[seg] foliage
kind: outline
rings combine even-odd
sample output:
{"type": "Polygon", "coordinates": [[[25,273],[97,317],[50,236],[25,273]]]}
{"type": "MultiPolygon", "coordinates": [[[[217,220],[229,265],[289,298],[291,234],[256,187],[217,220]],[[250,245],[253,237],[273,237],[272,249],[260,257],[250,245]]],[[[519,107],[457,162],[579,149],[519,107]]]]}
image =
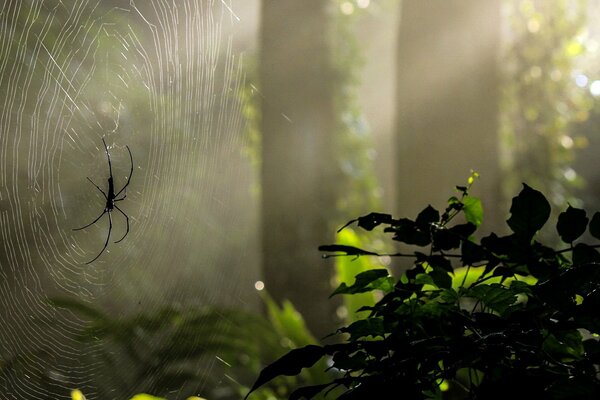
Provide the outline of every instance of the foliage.
{"type": "MultiPolygon", "coordinates": [[[[597,311],[600,301],[600,256],[595,246],[580,243],[585,230],[600,240],[600,212],[589,219],[583,210],[572,207],[561,213],[556,224],[557,233],[567,245],[560,249],[551,248],[538,241],[536,235],[550,218],[551,206],[542,193],[524,184],[520,193],[513,199],[508,222],[512,234],[503,237],[492,233],[478,240],[474,236],[483,215],[480,201],[468,194],[472,178],[466,187],[457,187],[459,195],[450,198],[446,209],[441,213],[429,205],[415,219],[395,218],[388,214],[372,213],[350,222],[369,232],[380,226],[396,241],[425,249],[411,253],[398,253],[391,256],[414,259],[412,266],[397,280],[384,269],[373,269],[358,274],[352,285],[341,284],[333,295],[379,292],[383,295],[375,305],[361,308],[362,317],[336,332],[343,340],[339,343],[320,346],[311,345],[293,350],[262,370],[249,394],[275,377],[294,375],[324,358],[339,376],[324,384],[304,386],[291,393],[290,399],[311,398],[332,388],[344,390],[339,399],[389,398],[393,392],[411,399],[474,398],[481,399],[511,398],[592,399],[600,397],[600,380],[597,373],[600,362],[600,345],[596,334],[600,332],[600,320],[597,311]]],[[[331,256],[371,256],[374,252],[348,245],[334,244],[320,247],[331,256]]]]}
{"type": "Polygon", "coordinates": [[[507,181],[506,193],[511,195],[522,181],[529,182],[548,195],[551,204],[562,209],[567,202],[575,203],[576,189],[582,186],[583,181],[572,167],[576,150],[586,146],[587,141],[585,137],[573,133],[573,127],[585,121],[593,104],[589,92],[576,84],[574,70],[586,52],[586,35],[585,26],[588,4],[586,0],[566,0],[552,1],[534,0],[516,1],[510,0],[505,2],[510,24],[511,33],[503,59],[504,70],[502,117],[502,139],[506,150],[504,159],[507,181]]]}
{"type": "MultiPolygon", "coordinates": [[[[82,393],[92,393],[99,398],[111,398],[116,390],[123,398],[130,398],[136,393],[144,392],[167,398],[176,392],[180,396],[202,395],[211,400],[238,399],[249,390],[249,386],[262,367],[291,349],[318,343],[306,327],[302,317],[288,301],[280,307],[265,294],[264,299],[267,311],[267,318],[246,311],[211,308],[200,309],[169,306],[151,313],[142,313],[130,316],[115,316],[99,307],[71,298],[53,298],[51,304],[89,322],[71,334],[82,347],[78,357],[85,358],[87,353],[84,349],[94,348],[94,359],[101,360],[104,367],[86,380],[85,386],[71,392],[72,399],[86,400],[82,393]]],[[[325,372],[326,364],[322,360],[315,369],[305,371],[296,378],[281,378],[257,393],[256,399],[269,399],[285,397],[299,384],[321,384],[331,379],[331,373],[325,372]]],[[[30,358],[28,353],[24,353],[12,361],[0,366],[0,374],[19,375],[31,370],[31,366],[23,365],[30,358]]],[[[148,395],[137,394],[134,400],[151,399],[148,395]]],[[[49,382],[51,376],[38,378],[49,382]]],[[[73,380],[73,386],[80,386],[73,380]]]]}
{"type": "MultiPolygon", "coordinates": [[[[133,396],[130,400],[165,400],[167,399],[157,397],[147,394],[141,393],[143,394],[138,394],[133,396]]],[[[85,395],[79,390],[71,390],[71,400],[86,400],[85,395]]],[[[190,396],[185,400],[206,400],[206,399],[196,396],[190,396]]]]}

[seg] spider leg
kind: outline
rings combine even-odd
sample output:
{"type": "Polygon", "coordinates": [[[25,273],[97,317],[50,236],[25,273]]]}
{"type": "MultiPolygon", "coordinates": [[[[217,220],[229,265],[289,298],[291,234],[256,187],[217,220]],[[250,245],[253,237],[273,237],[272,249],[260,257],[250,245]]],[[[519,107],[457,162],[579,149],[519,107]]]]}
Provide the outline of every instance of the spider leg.
{"type": "Polygon", "coordinates": [[[118,206],[114,205],[114,206],[126,219],[126,231],[122,238],[114,242],[114,243],[118,243],[121,241],[128,235],[129,231],[129,218],[118,206]]]}
{"type": "Polygon", "coordinates": [[[92,225],[100,219],[104,214],[108,212],[107,209],[103,209],[105,210],[94,220],[90,223],[82,227],[78,228],[75,228],[72,230],[76,231],[84,229],[92,225]]]}
{"type": "Polygon", "coordinates": [[[130,180],[132,176],[134,168],[133,167],[133,159],[132,154],[129,148],[130,147],[126,145],[127,150],[129,154],[131,166],[130,171],[130,173],[126,183],[121,189],[118,193],[116,193],[115,197],[118,197],[124,190],[126,195],[126,189],[130,182],[130,180]]]}
{"type": "Polygon", "coordinates": [[[108,211],[107,212],[109,219],[109,228],[108,233],[104,246],[98,255],[93,259],[87,262],[86,263],[86,264],[90,264],[91,263],[100,257],[100,256],[104,251],[107,247],[110,239],[112,228],[112,220],[111,213],[112,212],[108,211]]]}
{"type": "Polygon", "coordinates": [[[109,152],[105,141],[103,137],[102,140],[102,141],[104,145],[106,154],[107,156],[109,168],[109,176],[112,177],[112,166],[109,152]]]}
{"type": "Polygon", "coordinates": [[[89,182],[90,182],[103,194],[106,199],[108,199],[108,198],[105,192],[97,185],[88,177],[87,178],[89,182]]]}

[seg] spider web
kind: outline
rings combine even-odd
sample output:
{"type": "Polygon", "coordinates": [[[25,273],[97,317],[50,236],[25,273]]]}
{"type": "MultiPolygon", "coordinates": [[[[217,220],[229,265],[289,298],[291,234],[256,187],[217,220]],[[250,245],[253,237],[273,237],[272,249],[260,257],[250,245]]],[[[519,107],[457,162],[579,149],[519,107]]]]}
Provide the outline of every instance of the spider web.
{"type": "MultiPolygon", "coordinates": [[[[116,383],[107,382],[101,393],[96,382],[104,380],[103,339],[92,340],[82,347],[72,333],[81,331],[89,321],[78,313],[58,306],[49,300],[66,297],[120,316],[161,309],[165,304],[177,304],[182,309],[214,305],[247,306],[256,297],[251,295],[257,272],[249,226],[255,222],[251,192],[252,170],[241,155],[244,144],[240,95],[244,75],[236,33],[242,23],[231,0],[155,0],[147,1],[87,0],[6,1],[0,9],[0,85],[2,105],[0,130],[0,398],[4,399],[67,399],[72,388],[82,389],[88,399],[127,398],[116,383]],[[112,239],[104,253],[90,265],[84,265],[100,252],[108,232],[108,216],[82,231],[72,231],[92,221],[102,212],[106,199],[86,180],[87,176],[106,192],[108,169],[102,138],[106,140],[112,161],[116,193],[127,181],[130,165],[125,145],[132,149],[134,168],[126,199],[118,205],[130,217],[131,231],[121,243],[112,243],[125,233],[125,218],[114,211],[112,239]]],[[[198,374],[211,374],[210,362],[198,366],[198,374]]],[[[119,365],[124,372],[134,365],[119,365]]]]}

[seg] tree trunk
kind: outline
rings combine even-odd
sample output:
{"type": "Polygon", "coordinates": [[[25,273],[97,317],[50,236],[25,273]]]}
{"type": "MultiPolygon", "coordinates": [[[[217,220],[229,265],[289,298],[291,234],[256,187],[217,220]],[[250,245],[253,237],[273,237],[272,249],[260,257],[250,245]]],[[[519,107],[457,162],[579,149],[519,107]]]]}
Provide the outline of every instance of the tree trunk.
{"type": "Polygon", "coordinates": [[[318,245],[331,242],[332,238],[328,221],[334,207],[334,192],[332,179],[333,149],[333,136],[335,125],[329,40],[330,20],[328,2],[320,0],[264,0],[262,6],[260,69],[262,129],[262,239],[265,288],[278,302],[288,298],[304,317],[314,334],[319,338],[335,329],[332,305],[327,299],[330,292],[331,267],[323,262],[317,249],[318,245]]]}
{"type": "Polygon", "coordinates": [[[500,36],[500,0],[403,0],[402,5],[397,58],[398,62],[397,89],[398,110],[397,129],[398,147],[397,196],[400,215],[414,217],[428,202],[437,208],[443,208],[455,185],[464,185],[471,169],[480,173],[481,179],[474,185],[473,194],[481,197],[486,211],[484,218],[484,231],[501,225],[503,214],[492,213],[500,200],[498,117],[498,55],[500,36]]]}

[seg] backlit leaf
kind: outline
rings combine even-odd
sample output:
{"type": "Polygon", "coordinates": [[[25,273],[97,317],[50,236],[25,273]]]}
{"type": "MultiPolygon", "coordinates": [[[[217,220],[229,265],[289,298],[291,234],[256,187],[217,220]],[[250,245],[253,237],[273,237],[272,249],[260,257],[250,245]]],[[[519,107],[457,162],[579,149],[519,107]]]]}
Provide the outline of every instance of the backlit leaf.
{"type": "Polygon", "coordinates": [[[557,225],[557,230],[560,237],[565,243],[571,243],[581,236],[585,232],[589,220],[584,210],[575,208],[569,205],[566,211],[563,212],[559,215],[557,225]]]}
{"type": "MultiPolygon", "coordinates": [[[[304,347],[292,350],[266,367],[260,372],[259,376],[249,392],[245,397],[245,400],[254,391],[266,383],[279,376],[293,376],[299,374],[303,368],[307,368],[312,366],[325,355],[325,351],[322,347],[315,345],[309,345],[304,347]]],[[[142,399],[134,399],[137,400],[144,400],[142,399]]]]}
{"type": "Polygon", "coordinates": [[[483,220],[483,208],[480,199],[476,197],[470,196],[466,196],[463,200],[463,210],[466,220],[476,226],[480,226],[483,220]]]}
{"type": "Polygon", "coordinates": [[[542,193],[534,189],[523,183],[523,188],[519,195],[513,198],[510,210],[511,216],[507,221],[509,226],[519,239],[530,241],[534,234],[544,226],[550,215],[550,204],[542,193]]]}

